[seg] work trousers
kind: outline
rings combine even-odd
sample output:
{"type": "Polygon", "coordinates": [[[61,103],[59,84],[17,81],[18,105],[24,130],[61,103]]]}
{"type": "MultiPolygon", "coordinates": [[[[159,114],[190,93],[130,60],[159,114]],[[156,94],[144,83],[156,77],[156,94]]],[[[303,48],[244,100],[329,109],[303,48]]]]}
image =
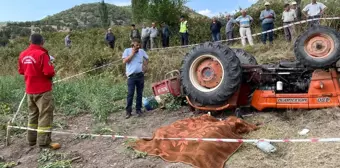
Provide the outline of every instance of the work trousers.
{"type": "MultiPolygon", "coordinates": [[[[287,27],[284,28],[284,31],[286,40],[290,42],[291,41],[293,40],[294,36],[294,31],[295,33],[294,28],[295,30],[294,25],[291,26],[287,27]]],[[[286,26],[292,23],[293,22],[284,22],[283,25],[286,26]]]]}
{"type": "Polygon", "coordinates": [[[233,31],[230,31],[226,33],[226,39],[231,41],[227,41],[227,45],[232,45],[233,41],[232,40],[230,40],[234,38],[233,31]]]}
{"type": "Polygon", "coordinates": [[[115,45],[115,42],[113,41],[109,41],[111,42],[108,42],[109,47],[112,49],[114,49],[115,45]]]}
{"type": "MultiPolygon", "coordinates": [[[[273,35],[274,35],[273,31],[271,32],[262,34],[262,40],[263,44],[266,44],[267,39],[267,35],[269,38],[269,42],[272,43],[273,41],[273,35]]],[[[265,31],[271,30],[274,29],[274,23],[265,23],[267,24],[262,24],[262,30],[265,31]]]]}
{"type": "Polygon", "coordinates": [[[157,42],[158,38],[156,37],[150,37],[150,39],[151,47],[149,48],[153,49],[158,47],[158,42],[157,44],[158,40],[157,42]]]}
{"type": "Polygon", "coordinates": [[[142,48],[146,51],[147,51],[149,43],[150,38],[148,37],[143,37],[142,40],[142,48]]]}
{"type": "Polygon", "coordinates": [[[162,39],[162,45],[165,49],[165,47],[169,47],[169,36],[163,36],[162,39]]]}
{"type": "Polygon", "coordinates": [[[181,35],[181,45],[183,46],[184,45],[188,45],[189,41],[188,43],[189,39],[188,41],[189,37],[189,34],[187,33],[180,33],[181,35]]]}
{"type": "Polygon", "coordinates": [[[243,46],[247,45],[246,44],[246,38],[247,38],[250,45],[252,46],[254,45],[253,40],[251,33],[251,31],[250,27],[246,27],[246,28],[244,27],[242,27],[238,30],[240,31],[240,35],[242,39],[241,41],[243,46]]]}
{"type": "Polygon", "coordinates": [[[126,114],[130,114],[132,113],[132,109],[133,101],[135,91],[135,89],[137,94],[136,99],[136,112],[139,113],[141,112],[142,104],[142,100],[144,85],[144,75],[143,73],[139,73],[141,74],[133,75],[130,78],[129,76],[127,81],[128,87],[127,103],[126,110],[126,114]]]}
{"type": "Polygon", "coordinates": [[[42,132],[39,130],[51,130],[53,121],[54,101],[52,94],[52,91],[50,91],[40,94],[28,94],[28,106],[29,114],[28,123],[28,127],[34,129],[38,129],[38,132],[34,131],[28,131],[27,138],[29,144],[31,145],[35,145],[38,140],[38,145],[43,146],[49,145],[51,142],[51,135],[50,131],[49,133],[42,132]]]}
{"type": "Polygon", "coordinates": [[[221,40],[221,36],[219,32],[217,33],[212,33],[212,38],[213,42],[220,41],[221,40]]]}
{"type": "MultiPolygon", "coordinates": [[[[308,22],[308,27],[312,27],[314,25],[320,25],[320,20],[316,20],[308,22]]],[[[308,16],[308,19],[320,18],[322,16],[319,15],[315,15],[317,16],[308,16]]]]}

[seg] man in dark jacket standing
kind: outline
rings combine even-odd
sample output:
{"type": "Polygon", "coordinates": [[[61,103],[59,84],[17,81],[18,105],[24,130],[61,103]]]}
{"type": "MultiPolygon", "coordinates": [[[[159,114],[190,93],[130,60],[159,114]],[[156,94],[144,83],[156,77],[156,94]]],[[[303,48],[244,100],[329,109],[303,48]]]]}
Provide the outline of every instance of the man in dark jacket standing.
{"type": "Polygon", "coordinates": [[[161,33],[162,39],[162,45],[164,48],[169,47],[169,45],[170,31],[168,25],[166,25],[163,21],[162,26],[162,33],[161,31],[162,35],[161,33]]]}
{"type": "Polygon", "coordinates": [[[141,38],[139,30],[137,29],[136,28],[134,24],[132,24],[131,27],[130,37],[130,41],[133,41],[131,40],[136,38],[139,39],[141,38]]]}
{"type": "Polygon", "coordinates": [[[107,33],[106,34],[105,39],[111,49],[114,49],[115,45],[115,37],[113,33],[112,34],[112,30],[113,29],[109,28],[107,33]]]}
{"type": "Polygon", "coordinates": [[[220,23],[217,19],[216,21],[216,18],[213,18],[212,22],[210,26],[210,28],[212,35],[212,39],[214,42],[222,40],[221,39],[220,30],[222,27],[221,21],[220,23]]]}
{"type": "Polygon", "coordinates": [[[51,131],[53,122],[54,102],[52,92],[52,79],[55,74],[54,67],[50,61],[50,57],[47,50],[43,48],[44,41],[42,36],[39,34],[32,34],[30,38],[31,43],[29,47],[24,51],[20,54],[18,66],[18,70],[19,74],[24,75],[26,87],[26,91],[28,98],[28,108],[29,112],[28,123],[28,127],[32,129],[37,129],[37,131],[29,130],[27,134],[27,139],[30,146],[33,146],[37,144],[41,147],[48,147],[54,149],[60,149],[60,144],[56,143],[52,143],[51,136],[51,132],[46,132],[47,131],[51,131]]]}

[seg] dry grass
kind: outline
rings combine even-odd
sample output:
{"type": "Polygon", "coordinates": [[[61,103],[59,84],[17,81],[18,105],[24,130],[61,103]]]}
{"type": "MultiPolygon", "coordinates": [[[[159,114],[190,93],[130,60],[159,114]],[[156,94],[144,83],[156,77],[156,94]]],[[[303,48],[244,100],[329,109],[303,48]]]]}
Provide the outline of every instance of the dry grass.
{"type": "MultiPolygon", "coordinates": [[[[340,148],[340,143],[273,143],[277,148],[277,152],[273,154],[266,154],[261,151],[251,144],[244,144],[231,158],[225,166],[231,168],[242,167],[246,168],[255,167],[300,167],[316,168],[321,167],[340,167],[338,152],[340,148]]],[[[252,122],[262,121],[266,124],[260,129],[245,136],[245,138],[263,138],[272,139],[295,138],[328,138],[339,137],[340,116],[339,109],[335,108],[336,109],[329,109],[305,111],[292,111],[280,112],[260,113],[245,120],[252,122]],[[297,133],[305,128],[311,129],[307,136],[301,136],[297,133]]]]}

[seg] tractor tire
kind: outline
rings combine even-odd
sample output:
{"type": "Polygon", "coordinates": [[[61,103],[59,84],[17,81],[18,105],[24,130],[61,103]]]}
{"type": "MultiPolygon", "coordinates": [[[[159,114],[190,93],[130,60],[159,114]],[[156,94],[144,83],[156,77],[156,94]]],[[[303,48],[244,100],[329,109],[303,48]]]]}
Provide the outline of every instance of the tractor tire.
{"type": "Polygon", "coordinates": [[[232,48],[233,51],[239,59],[241,63],[241,64],[256,65],[258,64],[256,58],[252,55],[246,52],[245,50],[237,48],[232,48]]]}
{"type": "Polygon", "coordinates": [[[203,106],[206,105],[218,105],[226,102],[239,88],[241,83],[242,77],[242,71],[239,59],[231,49],[218,43],[210,43],[208,42],[195,47],[184,58],[181,70],[181,81],[183,88],[184,94],[190,98],[193,101],[203,106]]]}
{"type": "Polygon", "coordinates": [[[330,66],[336,62],[340,57],[340,34],[335,30],[331,28],[323,26],[313,26],[304,33],[298,37],[295,43],[294,47],[294,51],[296,58],[299,62],[307,67],[314,68],[326,68],[330,66]]]}

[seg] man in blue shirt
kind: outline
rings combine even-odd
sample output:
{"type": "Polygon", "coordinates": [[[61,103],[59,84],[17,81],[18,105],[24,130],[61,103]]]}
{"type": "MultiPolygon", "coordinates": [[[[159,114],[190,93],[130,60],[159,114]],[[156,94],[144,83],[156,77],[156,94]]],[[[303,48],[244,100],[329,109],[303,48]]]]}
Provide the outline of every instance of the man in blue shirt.
{"type": "Polygon", "coordinates": [[[141,43],[139,39],[133,39],[131,46],[131,48],[127,48],[124,52],[122,57],[123,59],[123,63],[126,64],[126,75],[128,78],[127,82],[128,86],[127,104],[126,109],[126,119],[130,118],[131,117],[133,100],[135,89],[137,94],[136,101],[136,112],[139,118],[142,114],[142,97],[144,86],[144,73],[146,70],[147,65],[148,61],[148,56],[145,51],[141,48],[141,43]]]}
{"type": "MultiPolygon", "coordinates": [[[[270,8],[270,4],[271,3],[267,2],[265,4],[265,10],[262,11],[260,17],[261,22],[262,20],[262,27],[263,31],[266,31],[274,29],[274,21],[276,17],[276,16],[275,12],[271,9],[270,8]]],[[[269,32],[269,33],[265,33],[262,36],[262,40],[263,44],[266,44],[267,38],[267,34],[268,34],[269,37],[269,41],[271,45],[273,42],[273,32],[269,32]]]]}

